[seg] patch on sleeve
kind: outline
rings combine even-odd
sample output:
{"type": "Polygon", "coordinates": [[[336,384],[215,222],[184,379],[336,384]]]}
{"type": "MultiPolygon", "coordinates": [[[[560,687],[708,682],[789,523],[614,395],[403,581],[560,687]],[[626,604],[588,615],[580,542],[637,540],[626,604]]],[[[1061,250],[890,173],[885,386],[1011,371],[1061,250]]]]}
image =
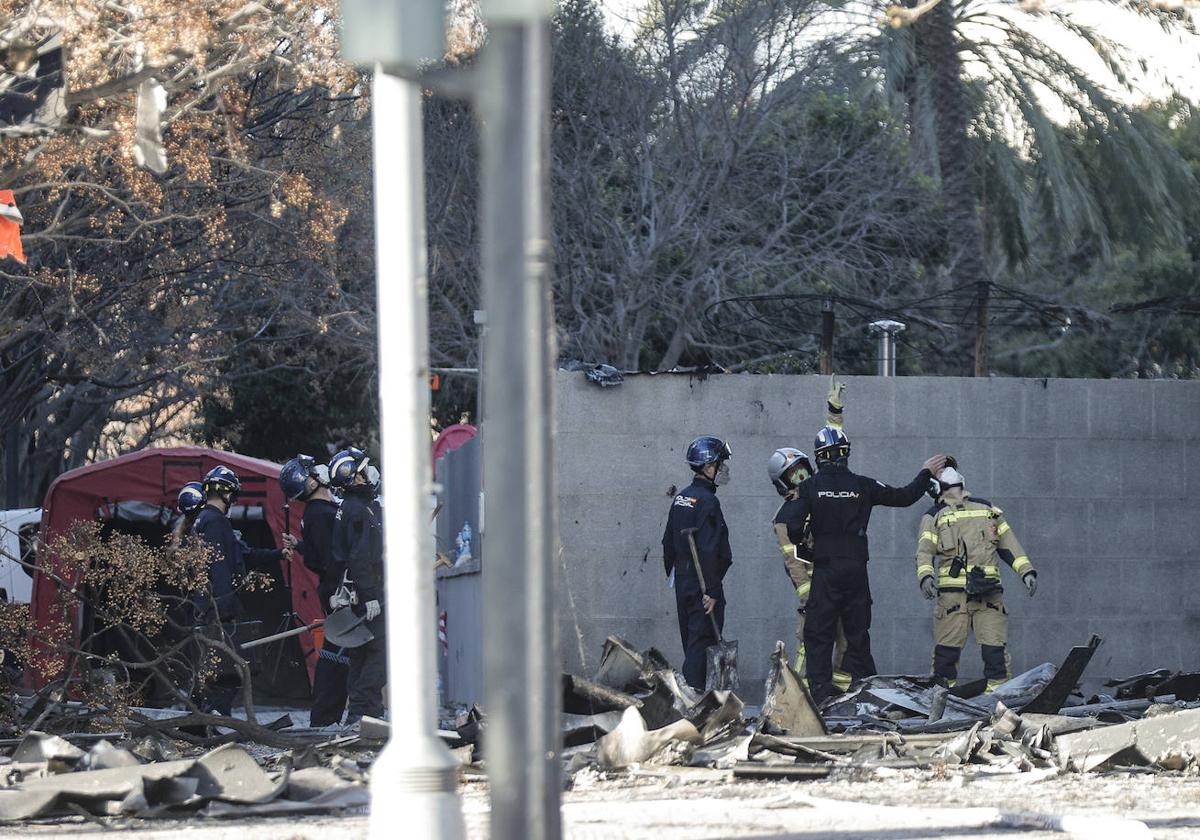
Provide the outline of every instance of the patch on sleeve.
{"type": "Polygon", "coordinates": [[[694,509],[698,500],[698,497],[687,496],[681,494],[676,496],[674,501],[673,506],[686,508],[690,509],[694,509]]]}

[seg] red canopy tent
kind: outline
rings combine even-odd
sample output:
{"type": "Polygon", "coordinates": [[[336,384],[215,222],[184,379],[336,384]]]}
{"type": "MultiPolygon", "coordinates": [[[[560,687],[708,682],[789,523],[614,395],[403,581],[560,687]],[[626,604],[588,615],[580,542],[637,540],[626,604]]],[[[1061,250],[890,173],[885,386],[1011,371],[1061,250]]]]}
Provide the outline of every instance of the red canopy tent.
{"type": "MultiPolygon", "coordinates": [[[[74,521],[104,519],[138,511],[144,516],[147,509],[161,511],[164,520],[175,507],[179,488],[188,481],[200,480],[206,472],[218,465],[228,466],[238,474],[243,488],[237,505],[264,523],[275,546],[281,546],[286,527],[299,534],[303,502],[288,503],[278,483],[280,464],[236,454],[196,446],[144,450],[73,470],[58,477],[49,488],[43,504],[42,540],[45,545],[68,530],[74,521]]],[[[323,616],[317,589],[317,576],[305,566],[296,552],[288,569],[286,559],[280,562],[283,581],[291,580],[291,607],[305,625],[323,616]]],[[[44,630],[51,626],[56,582],[39,573],[34,576],[31,610],[35,627],[44,630]]],[[[39,687],[47,681],[47,650],[38,651],[26,673],[26,683],[39,687]]],[[[310,687],[317,659],[312,633],[298,636],[310,687]]]]}

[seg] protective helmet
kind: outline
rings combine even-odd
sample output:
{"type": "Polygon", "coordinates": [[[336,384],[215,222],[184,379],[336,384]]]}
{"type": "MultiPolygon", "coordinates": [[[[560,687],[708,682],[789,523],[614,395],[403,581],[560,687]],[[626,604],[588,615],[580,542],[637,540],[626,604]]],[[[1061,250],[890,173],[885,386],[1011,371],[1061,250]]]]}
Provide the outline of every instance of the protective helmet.
{"type": "Polygon", "coordinates": [[[850,442],[844,433],[836,427],[826,426],[819,431],[814,442],[815,455],[818,463],[827,461],[832,462],[845,461],[850,455],[850,442]]]}
{"type": "Polygon", "coordinates": [[[328,486],[328,469],[325,465],[317,463],[313,457],[301,454],[285,463],[281,469],[279,477],[280,485],[288,499],[300,500],[308,498],[315,491],[317,486],[328,486]],[[315,481],[315,485],[310,487],[309,479],[315,481]]]}
{"type": "Polygon", "coordinates": [[[686,461],[694,470],[698,470],[710,463],[722,461],[731,457],[732,451],[728,444],[716,437],[710,436],[702,436],[692,441],[687,448],[686,461]]]}
{"type": "Polygon", "coordinates": [[[353,484],[356,475],[367,468],[370,460],[364,451],[354,447],[350,447],[335,454],[328,464],[329,482],[333,487],[344,488],[353,484]]]}
{"type": "Polygon", "coordinates": [[[178,493],[177,506],[179,511],[185,514],[190,514],[202,508],[207,502],[207,497],[201,482],[193,481],[185,484],[178,493]]]}
{"type": "Polygon", "coordinates": [[[785,447],[775,450],[768,462],[768,474],[779,495],[785,495],[802,481],[812,475],[813,467],[807,455],[798,449],[785,447]]]}
{"type": "Polygon", "coordinates": [[[206,495],[211,495],[215,493],[227,493],[231,494],[232,499],[236,499],[240,492],[241,487],[239,478],[233,470],[220,464],[210,470],[205,476],[203,482],[203,489],[206,495]]]}

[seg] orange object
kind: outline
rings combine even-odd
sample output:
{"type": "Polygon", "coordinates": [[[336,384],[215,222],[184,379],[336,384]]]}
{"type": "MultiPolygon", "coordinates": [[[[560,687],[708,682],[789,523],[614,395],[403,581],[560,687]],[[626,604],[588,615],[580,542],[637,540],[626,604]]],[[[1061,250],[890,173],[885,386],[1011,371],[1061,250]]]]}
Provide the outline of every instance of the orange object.
{"type": "Polygon", "coordinates": [[[323,648],[324,640],[324,636],[323,627],[319,626],[311,630],[314,651],[319,651],[323,648]]]}
{"type": "Polygon", "coordinates": [[[16,206],[15,198],[11,190],[0,190],[0,259],[11,256],[22,264],[26,264],[26,258],[23,252],[20,236],[20,228],[23,218],[16,206]]]}

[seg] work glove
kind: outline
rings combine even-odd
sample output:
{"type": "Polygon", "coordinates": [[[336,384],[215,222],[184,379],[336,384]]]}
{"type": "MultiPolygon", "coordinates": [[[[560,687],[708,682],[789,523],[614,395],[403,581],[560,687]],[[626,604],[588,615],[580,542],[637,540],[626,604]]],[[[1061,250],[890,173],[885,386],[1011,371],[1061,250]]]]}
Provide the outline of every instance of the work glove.
{"type": "Polygon", "coordinates": [[[841,413],[843,406],[843,393],[845,389],[845,384],[838,381],[836,374],[831,374],[829,392],[827,398],[827,403],[832,413],[836,414],[841,413]]]}
{"type": "Polygon", "coordinates": [[[352,601],[349,589],[343,585],[330,596],[329,602],[331,611],[351,605],[352,601]]]}
{"type": "Polygon", "coordinates": [[[1022,580],[1027,590],[1030,597],[1034,596],[1037,588],[1037,575],[1036,571],[1029,571],[1022,576],[1022,580]]]}
{"type": "Polygon", "coordinates": [[[932,600],[936,598],[937,594],[937,589],[933,578],[929,576],[924,576],[920,582],[920,588],[923,595],[927,600],[932,600]]]}
{"type": "Polygon", "coordinates": [[[381,613],[381,606],[378,600],[371,600],[366,602],[365,606],[366,614],[366,620],[371,621],[378,617],[381,613]]]}

